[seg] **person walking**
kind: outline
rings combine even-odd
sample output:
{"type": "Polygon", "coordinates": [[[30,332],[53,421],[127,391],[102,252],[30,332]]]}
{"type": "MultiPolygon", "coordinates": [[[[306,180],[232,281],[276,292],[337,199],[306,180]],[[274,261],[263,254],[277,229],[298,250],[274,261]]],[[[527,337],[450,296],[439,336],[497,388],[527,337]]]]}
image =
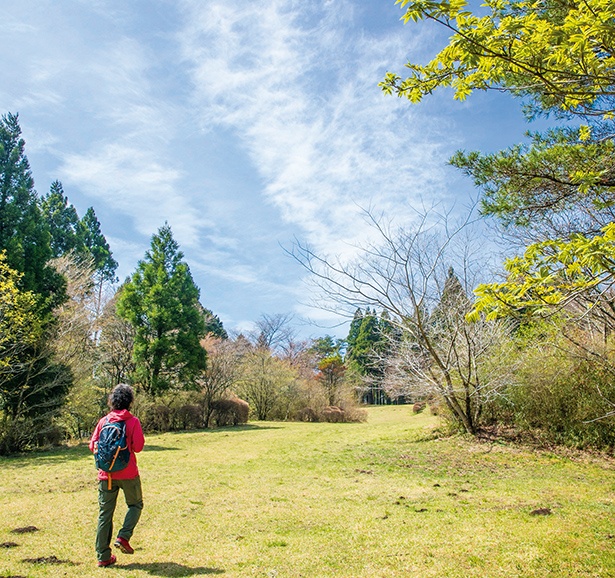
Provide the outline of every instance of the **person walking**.
{"type": "Polygon", "coordinates": [[[126,444],[129,455],[128,464],[123,469],[110,473],[102,469],[98,469],[98,491],[99,513],[96,537],[96,550],[99,567],[107,567],[118,561],[112,553],[110,545],[113,535],[113,520],[119,489],[123,491],[127,507],[127,512],[114,544],[123,554],[134,554],[134,549],[130,546],[130,541],[143,509],[142,489],[136,456],[143,449],[145,442],[140,420],[129,412],[134,400],[133,388],[125,384],[118,384],[109,395],[108,403],[111,411],[104,417],[100,419],[91,437],[89,446],[91,451],[96,453],[103,428],[110,423],[124,422],[126,444]]]}

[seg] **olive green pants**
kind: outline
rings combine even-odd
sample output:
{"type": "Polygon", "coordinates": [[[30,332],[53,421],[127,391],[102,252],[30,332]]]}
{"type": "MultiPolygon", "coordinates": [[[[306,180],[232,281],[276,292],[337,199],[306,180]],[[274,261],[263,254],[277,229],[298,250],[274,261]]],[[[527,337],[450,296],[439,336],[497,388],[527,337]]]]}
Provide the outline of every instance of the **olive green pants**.
{"type": "Polygon", "coordinates": [[[129,540],[140,517],[143,506],[140,476],[132,479],[120,480],[112,479],[112,486],[109,491],[107,481],[100,481],[98,494],[99,508],[99,513],[96,540],[96,549],[98,561],[108,561],[112,555],[110,545],[113,537],[113,519],[120,487],[122,489],[128,509],[122,527],[118,533],[119,537],[129,540]]]}

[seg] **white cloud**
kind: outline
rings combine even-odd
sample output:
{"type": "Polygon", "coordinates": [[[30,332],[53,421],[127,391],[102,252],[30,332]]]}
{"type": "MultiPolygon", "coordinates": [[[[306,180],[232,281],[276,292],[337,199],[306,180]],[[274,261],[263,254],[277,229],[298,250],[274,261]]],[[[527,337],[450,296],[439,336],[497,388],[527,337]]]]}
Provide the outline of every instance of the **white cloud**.
{"type": "Polygon", "coordinates": [[[392,212],[401,219],[412,219],[411,203],[419,199],[437,197],[445,187],[442,147],[434,141],[428,124],[395,99],[383,97],[377,85],[384,73],[384,62],[402,62],[406,52],[399,35],[383,38],[345,34],[340,22],[353,17],[349,3],[295,3],[281,0],[229,3],[216,0],[205,9],[199,2],[184,2],[189,23],[182,33],[185,58],[192,64],[196,99],[204,125],[221,124],[232,128],[240,138],[265,182],[264,196],[278,209],[286,222],[300,228],[315,247],[348,251],[348,243],[369,234],[360,217],[363,206],[392,212]]]}
{"type": "Polygon", "coordinates": [[[70,154],[65,156],[63,165],[60,170],[62,181],[79,187],[89,195],[105,203],[121,214],[131,216],[137,229],[141,234],[149,236],[154,232],[167,220],[172,227],[176,238],[181,245],[191,247],[198,242],[198,231],[204,221],[190,208],[190,199],[184,197],[178,191],[178,183],[182,175],[178,170],[165,164],[157,158],[154,152],[141,150],[120,144],[115,143],[106,145],[90,154],[70,154]]]}
{"type": "MultiPolygon", "coordinates": [[[[178,137],[177,120],[180,115],[180,106],[178,102],[165,99],[159,88],[154,69],[159,61],[141,41],[121,34],[89,48],[86,54],[76,54],[70,64],[56,64],[52,77],[57,80],[63,69],[74,71],[68,86],[74,86],[84,127],[92,137],[85,147],[71,150],[64,141],[52,151],[60,160],[58,176],[68,188],[80,190],[98,207],[103,206],[133,221],[136,231],[149,238],[166,220],[172,226],[175,238],[185,248],[197,247],[200,241],[201,229],[209,225],[185,188],[186,174],[180,158],[172,152],[173,143],[178,137]]],[[[33,79],[34,84],[49,82],[42,74],[33,79]]]]}

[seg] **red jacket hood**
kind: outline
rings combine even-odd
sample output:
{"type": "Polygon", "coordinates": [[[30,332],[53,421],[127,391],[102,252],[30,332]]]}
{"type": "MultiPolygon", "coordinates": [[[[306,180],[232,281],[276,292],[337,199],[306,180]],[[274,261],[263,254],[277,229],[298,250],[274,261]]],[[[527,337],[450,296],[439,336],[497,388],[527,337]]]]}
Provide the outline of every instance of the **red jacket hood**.
{"type": "Polygon", "coordinates": [[[109,421],[111,422],[126,421],[131,418],[134,417],[128,410],[124,409],[125,410],[112,410],[108,415],[109,421]]]}

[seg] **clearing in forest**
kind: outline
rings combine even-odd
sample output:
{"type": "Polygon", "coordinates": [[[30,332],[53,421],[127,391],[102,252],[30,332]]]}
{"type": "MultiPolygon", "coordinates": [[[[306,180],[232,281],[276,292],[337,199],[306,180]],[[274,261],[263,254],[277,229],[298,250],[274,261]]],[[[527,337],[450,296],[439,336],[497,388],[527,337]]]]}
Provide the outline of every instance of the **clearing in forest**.
{"type": "MultiPolygon", "coordinates": [[[[502,444],[478,443],[469,437],[439,437],[436,418],[426,414],[414,415],[410,406],[370,407],[367,424],[343,424],[253,422],[237,428],[146,436],[146,450],[138,457],[143,482],[145,510],[131,542],[137,551],[132,557],[119,554],[116,567],[96,569],[94,538],[98,510],[94,463],[85,445],[1,460],[0,509],[0,576],[56,576],[173,577],[178,576],[349,578],[400,577],[594,577],[615,576],[615,483],[611,459],[579,454],[560,455],[502,444]]],[[[119,498],[116,528],[125,510],[119,498]]]]}

